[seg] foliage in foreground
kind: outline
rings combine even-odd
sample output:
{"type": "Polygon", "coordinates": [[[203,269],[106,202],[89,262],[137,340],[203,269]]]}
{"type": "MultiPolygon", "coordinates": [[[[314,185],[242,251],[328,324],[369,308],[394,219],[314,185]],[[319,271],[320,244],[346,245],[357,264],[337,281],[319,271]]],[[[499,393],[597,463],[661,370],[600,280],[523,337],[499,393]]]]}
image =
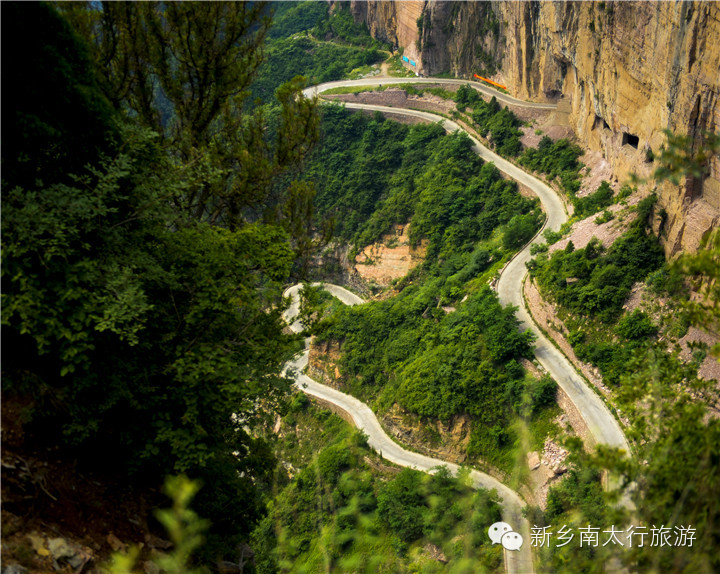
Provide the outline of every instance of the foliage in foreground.
{"type": "MultiPolygon", "coordinates": [[[[208,521],[201,519],[189,506],[200,487],[199,483],[190,480],[184,475],[168,477],[165,482],[165,492],[172,501],[172,507],[156,511],[156,517],[163,526],[173,544],[172,550],[152,557],[150,561],[163,571],[175,574],[205,574],[210,571],[206,568],[192,568],[193,555],[204,543],[204,533],[209,525],[208,521]]],[[[128,574],[138,571],[137,560],[140,548],[135,547],[126,554],[114,553],[108,568],[112,574],[128,574]]]]}
{"type": "Polygon", "coordinates": [[[3,392],[19,393],[28,399],[27,441],[37,448],[58,447],[66,458],[122,478],[137,489],[159,487],[166,475],[182,472],[211,486],[200,491],[194,505],[212,524],[202,551],[207,562],[232,554],[264,512],[260,487],[269,481],[276,461],[268,445],[252,432],[270,413],[281,409],[289,383],[277,373],[297,342],[283,332],[281,292],[298,255],[286,206],[289,186],[274,194],[273,178],[300,162],[314,139],[315,103],[298,97],[298,81],[279,90],[278,121],[271,132],[262,113],[242,114],[242,90],[250,83],[261,54],[256,53],[266,25],[261,7],[241,3],[187,3],[164,5],[161,18],[159,3],[110,3],[101,10],[82,4],[60,6],[89,43],[83,43],[54,7],[40,3],[9,5],[7,15],[22,32],[17,56],[3,73],[13,105],[4,120],[14,140],[3,146],[3,365],[3,392]],[[210,64],[217,74],[193,86],[193,93],[188,79],[210,64]],[[177,61],[170,51],[188,56],[177,61]],[[159,89],[147,93],[148,82],[159,89]]]}
{"type": "MultiPolygon", "coordinates": [[[[720,398],[715,384],[698,379],[694,365],[681,364],[676,355],[654,349],[634,359],[621,385],[620,401],[633,420],[632,435],[638,445],[637,458],[629,462],[609,456],[604,462],[607,467],[625,473],[629,480],[635,480],[638,487],[633,495],[638,506],[640,518],[647,523],[668,523],[693,525],[697,537],[692,545],[657,548],[635,548],[628,562],[640,568],[662,571],[711,573],[720,569],[720,558],[716,550],[720,544],[720,420],[710,414],[708,405],[717,405],[720,398]]],[[[687,276],[700,296],[680,307],[690,323],[702,328],[717,329],[719,319],[720,232],[714,230],[695,254],[685,254],[670,267],[670,275],[679,274],[687,276]]],[[[707,175],[711,158],[720,150],[720,134],[705,135],[696,149],[688,136],[668,135],[667,145],[663,147],[655,177],[659,181],[669,180],[675,183],[682,177],[707,175]]],[[[715,358],[720,360],[720,350],[717,345],[712,350],[715,358]]]]}
{"type": "MultiPolygon", "coordinates": [[[[390,467],[378,469],[363,437],[333,415],[310,406],[306,399],[298,402],[286,419],[283,443],[294,450],[303,448],[303,443],[310,441],[316,445],[309,453],[312,458],[275,497],[268,516],[263,520],[253,535],[258,573],[335,570],[359,572],[411,572],[420,568],[428,572],[458,571],[493,572],[502,568],[502,553],[487,538],[487,526],[500,519],[500,509],[496,496],[484,490],[476,491],[468,485],[466,477],[453,478],[444,467],[432,476],[408,469],[396,471],[390,467]],[[447,557],[446,565],[430,558],[428,551],[423,548],[432,543],[447,557]],[[319,441],[317,435],[318,427],[328,427],[319,441]],[[313,429],[314,437],[305,436],[305,426],[313,429]]],[[[295,460],[297,456],[289,452],[289,458],[295,460]]]]}

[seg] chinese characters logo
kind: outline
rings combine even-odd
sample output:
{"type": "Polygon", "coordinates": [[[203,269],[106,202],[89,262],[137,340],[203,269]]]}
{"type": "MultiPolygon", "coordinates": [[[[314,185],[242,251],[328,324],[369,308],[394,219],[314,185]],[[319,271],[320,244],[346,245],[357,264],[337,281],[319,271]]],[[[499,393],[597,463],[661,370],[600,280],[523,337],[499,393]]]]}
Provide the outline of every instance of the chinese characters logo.
{"type": "MultiPolygon", "coordinates": [[[[644,526],[630,526],[624,530],[619,530],[613,525],[607,530],[602,530],[598,527],[589,526],[578,529],[580,547],[594,547],[612,545],[623,546],[627,548],[649,546],[653,547],[674,546],[683,546],[692,547],[695,536],[695,529],[691,526],[677,526],[673,528],[662,525],[658,528],[654,525],[649,529],[644,526]]],[[[553,533],[550,526],[544,527],[532,526],[531,531],[531,546],[536,547],[550,547],[553,536],[555,540],[555,547],[561,547],[570,543],[575,537],[575,533],[572,528],[564,525],[553,533]]]]}

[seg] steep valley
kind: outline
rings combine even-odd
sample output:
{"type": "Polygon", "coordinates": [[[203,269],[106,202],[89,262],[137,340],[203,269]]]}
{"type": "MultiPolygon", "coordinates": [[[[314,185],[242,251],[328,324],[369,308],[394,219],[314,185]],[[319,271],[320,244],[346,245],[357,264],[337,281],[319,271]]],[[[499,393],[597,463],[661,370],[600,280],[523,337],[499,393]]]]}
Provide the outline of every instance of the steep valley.
{"type": "Polygon", "coordinates": [[[668,572],[710,574],[720,565],[720,2],[331,0],[294,2],[5,3],[3,31],[21,30],[17,53],[3,59],[3,155],[2,574],[316,573],[541,573],[668,572]],[[516,529],[505,544],[492,530],[516,529]]]}

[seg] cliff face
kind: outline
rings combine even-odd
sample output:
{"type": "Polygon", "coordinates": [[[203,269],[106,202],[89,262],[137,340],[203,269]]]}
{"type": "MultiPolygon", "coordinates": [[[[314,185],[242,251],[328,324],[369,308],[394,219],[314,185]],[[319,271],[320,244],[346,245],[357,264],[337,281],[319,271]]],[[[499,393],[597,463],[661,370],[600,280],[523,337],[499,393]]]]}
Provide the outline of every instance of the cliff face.
{"type": "Polygon", "coordinates": [[[423,15],[426,2],[422,0],[408,0],[399,2],[391,1],[351,1],[351,10],[356,21],[363,21],[367,24],[373,37],[389,43],[396,47],[403,48],[404,55],[420,64],[421,60],[421,54],[417,46],[420,35],[417,24],[418,18],[423,15]]]}
{"type": "MultiPolygon", "coordinates": [[[[562,95],[571,106],[570,122],[582,145],[603,152],[621,181],[632,171],[644,177],[653,171],[650,150],[656,153],[665,139],[664,128],[699,139],[703,131],[720,131],[720,2],[375,2],[354,3],[355,18],[366,21],[374,34],[416,55],[420,72],[429,75],[449,71],[460,77],[499,70],[499,77],[514,95],[532,100],[554,100],[562,95]]],[[[680,186],[664,184],[658,189],[661,204],[668,216],[664,230],[667,254],[696,249],[703,234],[720,223],[720,160],[714,159],[710,177],[682,182],[680,186]]]]}

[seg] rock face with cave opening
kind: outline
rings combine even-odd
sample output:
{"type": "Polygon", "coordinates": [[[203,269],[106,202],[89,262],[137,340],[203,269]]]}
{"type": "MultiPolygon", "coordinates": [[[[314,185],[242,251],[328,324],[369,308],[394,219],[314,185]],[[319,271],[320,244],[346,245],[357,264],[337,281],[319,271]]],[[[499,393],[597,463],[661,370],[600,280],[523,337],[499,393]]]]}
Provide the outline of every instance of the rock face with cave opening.
{"type": "MultiPolygon", "coordinates": [[[[373,34],[417,55],[418,70],[426,75],[448,72],[467,79],[490,62],[500,69],[498,78],[516,96],[533,100],[556,99],[561,93],[570,111],[569,120],[581,144],[604,155],[621,182],[632,172],[644,177],[652,173],[654,165],[650,160],[665,140],[664,128],[699,139],[703,131],[720,131],[720,3],[716,2],[495,2],[437,2],[413,3],[369,1],[352,3],[356,19],[367,22],[373,34]],[[421,15],[423,24],[421,31],[416,24],[421,15]]],[[[711,162],[709,178],[659,186],[660,205],[667,213],[664,241],[668,255],[697,249],[704,232],[720,224],[720,157],[711,162]]]]}
{"type": "Polygon", "coordinates": [[[628,145],[635,149],[638,149],[639,137],[635,135],[625,132],[623,132],[622,137],[622,145],[628,145]]]}

